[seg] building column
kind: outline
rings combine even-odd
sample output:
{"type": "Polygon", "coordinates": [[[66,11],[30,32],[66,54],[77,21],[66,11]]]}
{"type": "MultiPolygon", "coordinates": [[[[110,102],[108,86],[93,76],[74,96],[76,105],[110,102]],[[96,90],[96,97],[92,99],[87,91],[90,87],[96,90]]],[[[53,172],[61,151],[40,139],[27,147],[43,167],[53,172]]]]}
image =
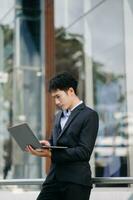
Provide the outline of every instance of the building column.
{"type": "MultiPolygon", "coordinates": [[[[45,112],[45,122],[44,122],[46,126],[45,127],[45,138],[48,139],[50,138],[51,131],[53,120],[53,116],[55,111],[55,107],[52,99],[50,93],[49,95],[48,88],[49,80],[55,73],[55,47],[54,28],[54,0],[45,0],[45,4],[44,5],[45,7],[44,12],[45,24],[44,26],[45,42],[44,46],[45,50],[45,57],[44,55],[45,60],[45,64],[44,68],[45,74],[45,112]]],[[[45,169],[46,167],[46,174],[48,170],[50,165],[50,159],[47,159],[45,169]]]]}

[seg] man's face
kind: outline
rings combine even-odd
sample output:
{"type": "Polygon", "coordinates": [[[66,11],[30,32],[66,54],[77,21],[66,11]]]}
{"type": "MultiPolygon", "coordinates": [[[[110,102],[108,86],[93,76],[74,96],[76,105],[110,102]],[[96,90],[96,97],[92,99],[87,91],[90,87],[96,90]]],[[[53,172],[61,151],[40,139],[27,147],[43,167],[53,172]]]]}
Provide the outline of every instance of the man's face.
{"type": "Polygon", "coordinates": [[[72,88],[69,88],[67,91],[61,90],[52,91],[51,94],[54,99],[55,103],[57,107],[64,110],[67,109],[71,109],[72,104],[73,90],[72,88]]]}

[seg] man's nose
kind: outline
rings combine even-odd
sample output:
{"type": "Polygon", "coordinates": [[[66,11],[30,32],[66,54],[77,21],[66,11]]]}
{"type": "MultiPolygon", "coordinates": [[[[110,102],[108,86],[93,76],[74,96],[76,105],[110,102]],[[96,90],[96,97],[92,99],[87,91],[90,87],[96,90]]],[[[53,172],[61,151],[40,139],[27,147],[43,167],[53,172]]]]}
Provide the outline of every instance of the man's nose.
{"type": "Polygon", "coordinates": [[[60,101],[57,99],[55,99],[55,104],[58,105],[60,104],[60,101]]]}

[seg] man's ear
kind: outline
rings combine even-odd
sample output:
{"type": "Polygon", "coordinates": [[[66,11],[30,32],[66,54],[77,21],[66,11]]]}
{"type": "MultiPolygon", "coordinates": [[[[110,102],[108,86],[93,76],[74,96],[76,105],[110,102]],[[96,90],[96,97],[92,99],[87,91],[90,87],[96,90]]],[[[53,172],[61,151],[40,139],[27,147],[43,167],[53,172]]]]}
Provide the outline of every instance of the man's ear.
{"type": "Polygon", "coordinates": [[[70,94],[71,95],[75,93],[73,88],[71,86],[68,90],[68,94],[70,94]]]}

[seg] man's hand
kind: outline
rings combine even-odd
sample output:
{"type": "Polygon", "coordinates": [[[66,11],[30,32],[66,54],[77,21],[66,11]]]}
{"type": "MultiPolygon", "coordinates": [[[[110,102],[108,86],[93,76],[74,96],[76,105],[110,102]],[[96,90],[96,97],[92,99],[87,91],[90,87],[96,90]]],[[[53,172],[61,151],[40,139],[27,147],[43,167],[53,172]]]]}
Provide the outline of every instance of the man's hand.
{"type": "Polygon", "coordinates": [[[50,146],[50,143],[46,140],[41,140],[40,143],[45,146],[50,146]]]}
{"type": "MultiPolygon", "coordinates": [[[[42,148],[38,149],[33,149],[32,146],[28,145],[25,150],[33,155],[41,157],[49,157],[50,159],[51,155],[51,150],[49,149],[42,149],[44,148],[40,149],[42,148]]],[[[46,140],[42,140],[39,142],[43,145],[44,143],[44,146],[50,146],[50,143],[46,140]]]]}

